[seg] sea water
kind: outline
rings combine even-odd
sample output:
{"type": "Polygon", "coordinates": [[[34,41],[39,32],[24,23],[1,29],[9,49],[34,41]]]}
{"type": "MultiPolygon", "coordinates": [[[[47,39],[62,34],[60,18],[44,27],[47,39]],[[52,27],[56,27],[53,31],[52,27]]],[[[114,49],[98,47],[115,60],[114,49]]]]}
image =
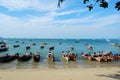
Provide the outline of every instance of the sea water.
{"type": "Polygon", "coordinates": [[[81,57],[81,52],[97,52],[102,51],[107,52],[112,51],[113,54],[119,53],[120,55],[120,52],[117,47],[111,45],[110,43],[115,43],[120,44],[120,40],[118,39],[86,39],[21,39],[13,38],[15,39],[7,38],[2,38],[0,41],[2,40],[6,41],[7,45],[9,46],[9,50],[5,52],[0,52],[0,54],[11,54],[20,53],[20,55],[22,55],[31,52],[33,53],[40,52],[41,59],[40,62],[36,63],[31,61],[23,62],[19,62],[16,60],[9,63],[0,63],[0,68],[43,68],[75,68],[94,67],[111,66],[119,66],[120,64],[120,62],[119,61],[115,62],[103,63],[94,62],[83,60],[81,57]],[[71,51],[70,47],[71,46],[75,47],[74,48],[74,50],[72,50],[73,53],[77,53],[78,54],[78,58],[76,62],[72,62],[66,63],[61,60],[61,57],[62,51],[71,51]],[[54,53],[56,60],[54,63],[49,63],[47,60],[47,56],[49,52],[49,47],[50,47],[53,46],[55,47],[52,53],[54,53]],[[85,44],[88,44],[93,47],[93,50],[91,51],[86,48],[85,44]],[[47,44],[44,49],[41,49],[40,47],[44,42],[47,43],[47,44]],[[28,45],[32,45],[31,46],[30,50],[26,50],[26,46],[28,45]],[[13,45],[18,44],[21,46],[17,48],[15,48],[14,49],[13,45]],[[33,43],[36,43],[36,45],[33,45],[33,43]]]}

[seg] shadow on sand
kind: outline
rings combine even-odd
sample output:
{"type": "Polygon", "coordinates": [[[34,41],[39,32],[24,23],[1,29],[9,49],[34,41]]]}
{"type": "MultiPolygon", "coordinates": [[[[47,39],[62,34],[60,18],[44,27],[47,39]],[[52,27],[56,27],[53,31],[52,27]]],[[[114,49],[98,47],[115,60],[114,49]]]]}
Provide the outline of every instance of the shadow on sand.
{"type": "Polygon", "coordinates": [[[120,71],[119,71],[115,74],[103,75],[98,75],[96,76],[106,77],[113,78],[117,80],[120,80],[120,71]]]}

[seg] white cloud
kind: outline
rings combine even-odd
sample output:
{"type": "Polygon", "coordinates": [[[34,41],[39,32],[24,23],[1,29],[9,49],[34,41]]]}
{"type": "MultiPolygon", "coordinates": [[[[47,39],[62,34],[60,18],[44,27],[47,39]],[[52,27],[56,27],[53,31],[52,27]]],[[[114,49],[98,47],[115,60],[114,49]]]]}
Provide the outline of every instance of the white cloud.
{"type": "Polygon", "coordinates": [[[94,26],[103,27],[108,26],[113,24],[117,24],[120,23],[120,22],[119,18],[120,20],[120,15],[116,15],[114,14],[112,15],[111,15],[100,17],[94,19],[93,22],[91,22],[94,26]]]}
{"type": "MultiPolygon", "coordinates": [[[[114,32],[117,37],[120,34],[116,34],[114,31],[116,30],[112,28],[108,28],[108,26],[112,24],[116,24],[120,22],[120,20],[119,22],[120,16],[118,15],[111,15],[100,17],[96,16],[98,15],[87,16],[80,18],[73,18],[66,20],[58,20],[54,18],[56,16],[52,16],[47,14],[43,16],[31,16],[23,17],[19,18],[10,16],[4,14],[0,14],[0,28],[3,30],[0,32],[0,36],[11,37],[25,37],[48,38],[74,38],[81,37],[86,38],[90,36],[91,37],[95,37],[97,35],[98,35],[97,37],[103,37],[100,35],[109,36],[112,31],[114,32]],[[106,31],[109,30],[111,31],[106,31]]],[[[117,33],[119,32],[117,31],[116,31],[117,33]]]]}
{"type": "Polygon", "coordinates": [[[49,14],[52,16],[62,16],[71,14],[78,13],[80,14],[81,13],[88,11],[87,9],[78,9],[80,10],[76,9],[78,10],[72,10],[59,12],[53,11],[49,14]]]}
{"type": "Polygon", "coordinates": [[[88,15],[90,16],[86,16],[81,18],[79,17],[80,18],[75,18],[60,20],[56,21],[56,23],[63,24],[71,25],[74,24],[81,25],[79,24],[90,25],[99,27],[103,27],[113,24],[120,23],[119,18],[120,20],[120,16],[118,15],[110,15],[106,16],[98,17],[98,15],[88,15]]]}
{"type": "Polygon", "coordinates": [[[8,14],[0,13],[0,26],[1,30],[0,32],[0,36],[4,37],[19,37],[42,38],[74,38],[83,37],[81,38],[98,37],[105,37],[110,35],[110,33],[112,33],[116,36],[120,36],[119,33],[119,29],[117,29],[114,28],[110,25],[116,24],[117,28],[119,28],[118,27],[120,23],[119,18],[120,20],[120,15],[112,15],[108,14],[107,16],[105,15],[102,16],[103,12],[99,13],[98,12],[93,14],[91,13],[93,12],[88,12],[88,14],[84,13],[84,12],[88,11],[87,8],[83,9],[76,7],[78,8],[72,8],[71,9],[71,5],[75,6],[71,3],[75,1],[70,2],[69,0],[64,0],[66,1],[62,4],[61,8],[57,8],[57,1],[59,0],[0,0],[0,6],[7,8],[10,12],[7,13],[14,13],[14,11],[19,11],[17,12],[24,10],[22,11],[27,10],[38,11],[37,15],[39,12],[40,14],[41,15],[36,16],[35,14],[24,13],[27,15],[20,17],[10,16],[12,14],[8,14]],[[67,8],[67,6],[70,7],[70,8],[67,8]],[[64,17],[61,19],[59,18],[64,17]],[[41,13],[42,11],[42,16],[41,13]]]}
{"type": "Polygon", "coordinates": [[[11,11],[22,10],[32,10],[45,11],[56,10],[57,8],[57,0],[0,0],[0,5],[7,8],[11,11]]]}

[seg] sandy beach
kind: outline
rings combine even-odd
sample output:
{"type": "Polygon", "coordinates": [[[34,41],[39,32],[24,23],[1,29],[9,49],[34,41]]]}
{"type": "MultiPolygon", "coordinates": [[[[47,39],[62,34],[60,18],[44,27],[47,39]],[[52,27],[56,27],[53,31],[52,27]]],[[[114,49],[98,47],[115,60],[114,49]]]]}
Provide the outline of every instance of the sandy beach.
{"type": "Polygon", "coordinates": [[[79,68],[75,69],[76,68],[70,69],[1,69],[0,72],[0,80],[120,80],[120,71],[119,67],[105,67],[103,68],[87,68],[81,69],[83,68],[77,69],[79,68]]]}

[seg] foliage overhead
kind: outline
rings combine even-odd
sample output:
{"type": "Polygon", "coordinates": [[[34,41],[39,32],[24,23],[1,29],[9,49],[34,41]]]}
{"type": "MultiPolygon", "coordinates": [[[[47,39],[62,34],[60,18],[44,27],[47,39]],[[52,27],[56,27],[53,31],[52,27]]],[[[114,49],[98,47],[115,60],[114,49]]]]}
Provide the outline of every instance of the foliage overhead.
{"type": "Polygon", "coordinates": [[[58,7],[60,7],[61,3],[65,0],[58,0],[58,7]]]}
{"type": "MultiPolygon", "coordinates": [[[[100,7],[104,8],[108,8],[108,4],[110,4],[105,0],[95,0],[94,3],[90,4],[86,6],[89,10],[90,12],[96,4],[97,3],[99,3],[100,7]]],[[[119,12],[120,8],[120,1],[119,1],[115,3],[115,10],[116,8],[119,12]]],[[[58,7],[60,7],[62,2],[66,1],[64,0],[58,0],[58,7]]],[[[90,0],[83,0],[83,4],[86,4],[90,2],[90,0]]],[[[92,1],[93,0],[91,0],[91,1],[92,1]]]]}
{"type": "Polygon", "coordinates": [[[115,7],[119,12],[120,8],[120,0],[119,2],[117,2],[115,7]]]}
{"type": "Polygon", "coordinates": [[[87,6],[89,9],[90,12],[93,8],[93,4],[91,4],[87,6]]]}

